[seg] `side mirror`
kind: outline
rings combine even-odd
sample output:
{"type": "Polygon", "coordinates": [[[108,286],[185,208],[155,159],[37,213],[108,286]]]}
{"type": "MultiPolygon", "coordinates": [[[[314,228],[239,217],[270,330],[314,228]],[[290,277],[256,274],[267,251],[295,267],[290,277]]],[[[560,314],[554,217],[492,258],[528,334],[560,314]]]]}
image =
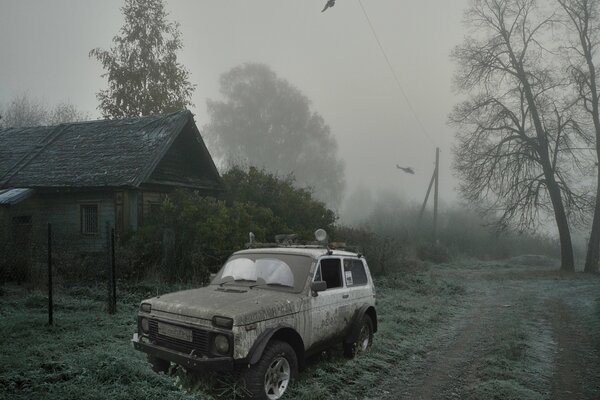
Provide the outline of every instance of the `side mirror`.
{"type": "Polygon", "coordinates": [[[209,276],[209,282],[212,282],[216,276],[218,274],[216,273],[211,273],[209,276]]]}
{"type": "Polygon", "coordinates": [[[313,293],[313,296],[316,296],[318,293],[319,292],[327,290],[327,283],[324,281],[313,281],[311,285],[311,289],[313,293]]]}

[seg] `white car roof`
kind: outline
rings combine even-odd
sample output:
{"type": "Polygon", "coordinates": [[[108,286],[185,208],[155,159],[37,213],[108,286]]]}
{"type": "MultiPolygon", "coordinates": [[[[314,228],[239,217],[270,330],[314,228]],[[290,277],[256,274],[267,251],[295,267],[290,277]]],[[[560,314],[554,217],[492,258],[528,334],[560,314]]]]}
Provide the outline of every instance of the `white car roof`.
{"type": "MultiPolygon", "coordinates": [[[[292,254],[309,256],[315,259],[328,255],[328,249],[319,247],[301,246],[290,247],[280,247],[258,248],[254,248],[238,251],[234,253],[235,255],[242,254],[255,254],[259,253],[268,254],[292,254]]],[[[339,250],[332,250],[331,256],[335,256],[358,257],[357,253],[339,250]]]]}

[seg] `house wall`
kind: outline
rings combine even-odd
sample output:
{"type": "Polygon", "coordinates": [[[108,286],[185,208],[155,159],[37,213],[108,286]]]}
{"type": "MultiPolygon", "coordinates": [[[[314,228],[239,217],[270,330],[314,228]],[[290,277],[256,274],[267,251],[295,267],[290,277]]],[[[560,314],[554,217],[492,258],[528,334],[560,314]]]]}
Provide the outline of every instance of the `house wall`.
{"type": "Polygon", "coordinates": [[[31,241],[34,249],[44,249],[43,254],[47,246],[47,224],[52,223],[52,235],[53,249],[58,252],[67,251],[75,254],[107,252],[108,237],[108,227],[113,227],[115,223],[115,202],[113,192],[109,192],[53,193],[37,193],[32,197],[6,209],[10,223],[16,218],[23,217],[31,217],[31,241]],[[98,226],[97,233],[91,234],[83,234],[81,228],[81,205],[94,205],[98,206],[98,226]]]}

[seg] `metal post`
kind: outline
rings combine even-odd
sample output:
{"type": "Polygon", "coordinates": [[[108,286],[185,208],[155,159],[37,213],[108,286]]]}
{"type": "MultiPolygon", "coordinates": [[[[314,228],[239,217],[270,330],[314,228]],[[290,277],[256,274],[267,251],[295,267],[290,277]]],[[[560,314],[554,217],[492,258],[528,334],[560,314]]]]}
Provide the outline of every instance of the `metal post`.
{"type": "Polygon", "coordinates": [[[110,273],[111,279],[111,294],[112,294],[111,298],[112,302],[111,307],[112,313],[116,313],[116,277],[115,254],[115,231],[113,227],[111,230],[111,275],[110,273]]]}
{"type": "Polygon", "coordinates": [[[47,254],[48,258],[47,262],[48,266],[48,325],[53,325],[53,294],[52,271],[52,246],[51,229],[51,225],[52,224],[48,223],[48,236],[47,234],[48,243],[47,254]]]}

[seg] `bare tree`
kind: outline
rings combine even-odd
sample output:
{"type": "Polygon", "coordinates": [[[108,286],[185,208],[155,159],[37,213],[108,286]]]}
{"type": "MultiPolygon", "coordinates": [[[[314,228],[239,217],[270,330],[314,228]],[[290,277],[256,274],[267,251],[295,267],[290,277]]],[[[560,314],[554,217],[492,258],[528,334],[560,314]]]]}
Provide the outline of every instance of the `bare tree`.
{"type": "Polygon", "coordinates": [[[77,109],[74,105],[67,103],[60,103],[54,107],[50,107],[42,101],[32,97],[25,92],[15,97],[0,109],[0,128],[12,128],[45,125],[55,125],[63,123],[82,121],[89,119],[89,115],[77,109]]]}
{"type": "MultiPolygon", "coordinates": [[[[574,39],[566,47],[567,55],[572,81],[575,85],[578,103],[591,122],[592,140],[595,148],[597,159],[600,159],[600,97],[598,81],[598,68],[595,63],[595,58],[600,47],[600,6],[597,0],[557,0],[567,16],[566,25],[570,32],[574,33],[574,39]]],[[[596,162],[597,170],[596,197],[592,224],[585,263],[585,272],[597,272],[600,255],[600,165],[596,162]]]]}
{"type": "Polygon", "coordinates": [[[571,271],[575,268],[569,222],[569,212],[582,212],[585,198],[573,188],[571,176],[576,166],[576,156],[570,151],[573,132],[577,132],[577,125],[570,114],[569,107],[559,100],[563,83],[555,78],[552,66],[546,63],[547,51],[540,41],[554,21],[553,15],[541,18],[534,16],[537,10],[535,0],[474,0],[466,14],[467,22],[474,32],[452,54],[460,67],[456,77],[457,89],[470,94],[470,98],[456,107],[449,119],[459,128],[457,145],[455,149],[455,167],[462,181],[461,189],[466,198],[475,203],[486,203],[486,211],[501,214],[500,224],[504,226],[514,222],[521,230],[533,227],[543,211],[554,215],[561,246],[561,269],[571,271]]]}

